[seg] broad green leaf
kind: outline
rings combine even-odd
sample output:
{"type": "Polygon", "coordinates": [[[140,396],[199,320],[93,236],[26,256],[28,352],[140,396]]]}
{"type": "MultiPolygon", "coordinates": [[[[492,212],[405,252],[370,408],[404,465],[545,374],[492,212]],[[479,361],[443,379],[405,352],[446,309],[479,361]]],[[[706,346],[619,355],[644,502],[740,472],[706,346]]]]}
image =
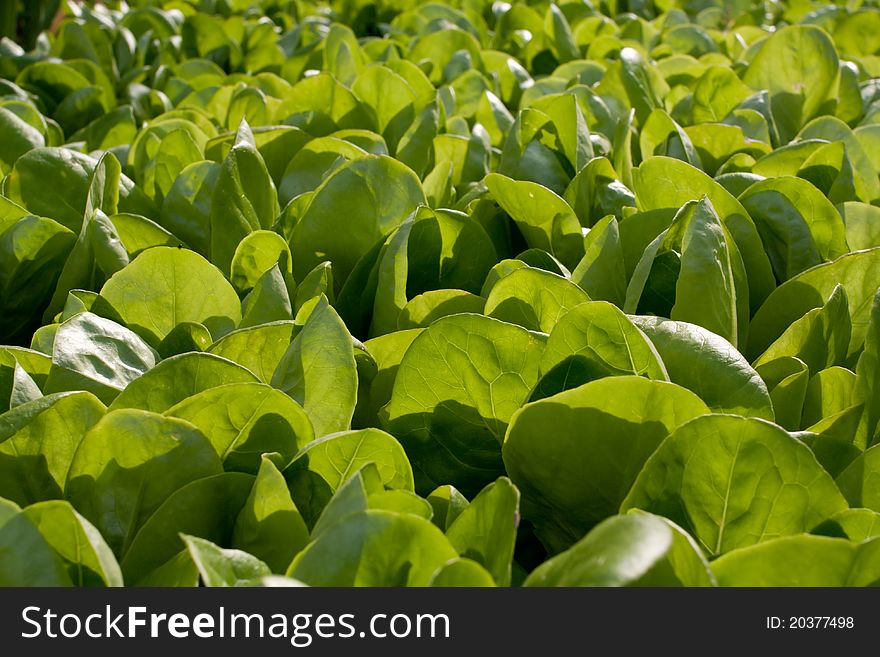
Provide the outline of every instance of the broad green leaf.
{"type": "Polygon", "coordinates": [[[746,98],[751,94],[751,90],[740,80],[735,71],[728,67],[715,65],[708,68],[701,76],[694,88],[691,110],[694,124],[709,122],[720,122],[746,98]]]}
{"type": "Polygon", "coordinates": [[[0,416],[0,496],[23,505],[61,497],[74,455],[84,436],[105,414],[106,407],[89,392],[69,392],[49,395],[18,406],[0,416]]]}
{"type": "Polygon", "coordinates": [[[276,369],[272,379],[272,385],[290,396],[304,408],[318,436],[348,429],[355,409],[358,383],[356,365],[352,349],[352,338],[336,312],[322,295],[303,327],[290,344],[276,369]]]}
{"type": "Polygon", "coordinates": [[[421,333],[411,344],[398,367],[391,398],[380,414],[381,424],[401,441],[414,467],[417,491],[426,493],[442,483],[451,483],[467,495],[474,494],[503,473],[500,447],[509,419],[527,397],[538,376],[538,368],[544,342],[543,338],[520,327],[477,315],[462,314],[441,318],[421,333]]]}
{"type": "Polygon", "coordinates": [[[264,455],[252,490],[236,521],[232,538],[232,545],[263,560],[275,572],[284,572],[293,558],[308,542],[308,530],[302,516],[291,498],[286,481],[269,456],[264,455]]]}
{"type": "Polygon", "coordinates": [[[758,366],[756,370],[769,389],[776,423],[790,431],[795,431],[802,425],[802,419],[803,407],[809,385],[810,375],[809,369],[803,361],[793,356],[784,356],[758,366]]]}
{"type": "Polygon", "coordinates": [[[256,376],[243,367],[221,357],[209,353],[189,352],[163,360],[156,366],[129,384],[126,388],[113,402],[111,406],[112,410],[127,408],[142,409],[157,413],[163,413],[185,399],[206,390],[228,384],[258,382],[256,376]]]}
{"type": "Polygon", "coordinates": [[[852,507],[859,507],[868,508],[880,513],[880,446],[876,446],[867,450],[860,456],[845,470],[839,476],[837,480],[838,485],[852,507]]]}
{"type": "Polygon", "coordinates": [[[186,547],[179,535],[186,534],[208,540],[220,546],[229,545],[236,520],[253,487],[254,477],[243,473],[225,473],[197,479],[179,488],[164,500],[157,510],[144,523],[121,562],[124,579],[129,586],[147,578],[158,580],[162,586],[169,576],[182,579],[197,579],[197,570],[186,565],[193,560],[178,556],[186,547]],[[162,567],[163,572],[155,572],[162,567]]]}
{"type": "Polygon", "coordinates": [[[851,250],[861,250],[880,246],[880,208],[862,203],[851,201],[837,206],[837,210],[841,215],[845,224],[846,241],[851,250]]]}
{"type": "Polygon", "coordinates": [[[502,477],[482,490],[447,528],[446,535],[450,543],[461,556],[474,560],[487,569],[499,586],[509,586],[516,534],[519,518],[519,491],[506,477],[502,477]]]}
{"type": "Polygon", "coordinates": [[[391,333],[366,341],[363,345],[373,357],[376,363],[377,370],[366,391],[359,389],[359,399],[353,422],[353,428],[378,425],[378,415],[381,408],[390,401],[398,368],[409,346],[422,331],[422,329],[409,329],[391,333]]]}
{"type": "Polygon", "coordinates": [[[209,347],[209,352],[238,364],[257,375],[265,383],[270,383],[280,361],[287,349],[294,334],[294,321],[277,321],[231,332],[209,347]]]}
{"type": "Polygon", "coordinates": [[[158,352],[164,358],[168,358],[188,352],[199,352],[207,350],[212,345],[212,338],[207,328],[202,324],[195,322],[181,322],[159,343],[158,352]]]}
{"type": "Polygon", "coordinates": [[[577,541],[598,522],[615,513],[650,455],[675,428],[689,420],[710,411],[692,392],[669,383],[632,376],[604,378],[526,405],[513,416],[503,446],[504,464],[513,482],[523,491],[523,515],[535,525],[536,533],[551,553],[558,553],[577,541]],[[555,429],[548,433],[545,428],[552,425],[555,429]]]}
{"type": "Polygon", "coordinates": [[[493,173],[486,177],[485,182],[494,199],[514,221],[528,244],[532,247],[544,249],[556,257],[569,268],[573,268],[584,255],[584,250],[580,224],[573,210],[563,199],[547,188],[534,182],[515,180],[500,174],[493,173]]]}
{"type": "Polygon", "coordinates": [[[707,415],[693,420],[675,430],[648,460],[621,506],[622,510],[637,508],[664,515],[690,531],[708,553],[718,555],[778,537],[806,531],[845,507],[846,503],[831,478],[819,464],[808,447],[775,425],[764,420],[727,415],[707,415]]]}
{"type": "Polygon", "coordinates": [[[267,565],[252,555],[237,549],[224,549],[207,540],[192,536],[182,534],[181,538],[186,545],[192,559],[198,569],[203,584],[207,587],[218,587],[241,586],[244,582],[264,576],[271,575],[271,571],[267,565]]]}
{"type": "Polygon", "coordinates": [[[413,472],[406,454],[398,441],[391,435],[374,427],[326,435],[306,445],[283,472],[293,498],[309,526],[313,526],[327,502],[347,479],[366,464],[375,462],[382,484],[387,488],[413,490],[413,472]]]}
{"type": "Polygon", "coordinates": [[[223,273],[228,272],[239,243],[253,231],[270,228],[280,210],[274,184],[256,147],[253,134],[244,118],[232,148],[221,165],[211,202],[211,260],[223,273]]]}
{"type": "Polygon", "coordinates": [[[512,272],[498,281],[492,288],[486,300],[484,312],[487,316],[518,325],[530,330],[550,333],[561,317],[577,305],[590,301],[588,295],[574,283],[560,276],[538,269],[527,267],[512,272]]]}
{"type": "Polygon", "coordinates": [[[90,429],[80,444],[70,465],[64,494],[79,512],[97,527],[117,556],[124,555],[131,545],[137,532],[168,496],[187,483],[222,471],[220,462],[213,448],[201,432],[189,423],[141,410],[127,409],[110,412],[90,429]]]}
{"type": "Polygon", "coordinates": [[[277,262],[257,279],[253,288],[247,295],[242,303],[242,318],[238,328],[243,329],[268,323],[293,319],[293,305],[290,298],[290,289],[287,283],[290,278],[290,273],[283,273],[277,262]]]}
{"type": "Polygon", "coordinates": [[[785,356],[798,358],[807,365],[812,376],[831,366],[845,364],[851,337],[851,327],[848,300],[844,286],[836,285],[824,306],[809,311],[790,325],[783,333],[753,364],[758,367],[785,356]]]}
{"type": "Polygon", "coordinates": [[[583,225],[594,225],[601,219],[609,214],[622,219],[624,207],[635,207],[635,199],[633,194],[620,180],[610,161],[604,157],[598,157],[589,161],[570,182],[564,193],[564,199],[569,203],[583,225]]]}
{"type": "Polygon", "coordinates": [[[73,583],[70,578],[66,564],[52,548],[29,517],[13,502],[0,497],[0,558],[0,586],[8,587],[21,586],[71,586],[73,583]]]}
{"type": "Polygon", "coordinates": [[[431,505],[433,509],[432,521],[442,530],[448,529],[451,525],[466,508],[469,504],[468,500],[456,489],[451,484],[438,487],[428,495],[426,499],[431,505]]]}
{"type": "Polygon", "coordinates": [[[121,571],[114,555],[97,529],[77,512],[68,502],[57,500],[35,503],[24,509],[24,513],[38,529],[46,541],[56,552],[66,565],[72,583],[77,587],[96,586],[121,587],[123,583],[121,571]]]}
{"type": "Polygon", "coordinates": [[[369,462],[356,471],[343,483],[339,487],[329,500],[314,523],[311,533],[312,540],[318,537],[323,531],[352,514],[366,511],[370,506],[368,497],[385,491],[376,462],[369,462]]]}
{"type": "Polygon", "coordinates": [[[875,586],[880,577],[880,539],[874,539],[859,544],[844,539],[805,535],[797,535],[779,538],[775,540],[733,551],[713,562],[712,569],[720,586],[765,587],[830,587],[875,586]]]}
{"type": "Polygon", "coordinates": [[[540,370],[542,378],[531,395],[530,400],[542,398],[602,377],[634,374],[657,380],[668,380],[665,367],[655,348],[640,330],[616,307],[604,301],[582,303],[566,313],[551,331],[541,359],[540,370]]]}
{"type": "Polygon", "coordinates": [[[839,512],[813,530],[811,533],[846,538],[852,541],[860,542],[880,535],[880,512],[876,512],[869,509],[853,508],[839,512]]]}
{"type": "Polygon", "coordinates": [[[484,310],[486,299],[462,290],[434,290],[418,295],[409,301],[402,310],[398,318],[398,329],[424,328],[440,318],[451,315],[465,313],[481,314],[484,310]]]}
{"type": "Polygon", "coordinates": [[[351,272],[359,259],[368,252],[377,241],[390,233],[425,200],[418,178],[404,165],[386,156],[369,155],[348,163],[327,178],[317,190],[304,214],[294,228],[291,243],[295,278],[300,279],[320,262],[328,260],[333,263],[334,276],[340,286],[351,272]]]}
{"type": "Polygon", "coordinates": [[[142,253],[126,267],[110,278],[101,290],[101,297],[108,302],[125,324],[155,347],[179,323],[189,321],[201,323],[218,339],[235,328],[241,318],[240,302],[233,288],[216,268],[192,251],[167,247],[156,247],[142,253]]]}
{"type": "MultiPolygon", "coordinates": [[[[5,184],[5,195],[11,200],[23,206],[36,215],[51,217],[72,231],[78,232],[83,220],[92,175],[98,163],[95,158],[66,148],[48,147],[33,149],[18,159],[5,184]]],[[[121,175],[119,183],[119,211],[151,216],[156,214],[155,204],[128,178],[121,175]]]]}
{"type": "Polygon", "coordinates": [[[848,252],[843,221],[831,203],[821,192],[808,182],[799,178],[782,177],[765,180],[752,185],[739,199],[754,221],[761,236],[778,281],[784,281],[821,262],[832,260],[848,252]]]}
{"type": "Polygon", "coordinates": [[[644,161],[633,173],[633,185],[639,210],[646,211],[671,208],[677,211],[688,201],[699,200],[705,195],[734,240],[742,258],[748,279],[750,308],[754,312],[773,290],[775,283],[769,259],[764,251],[757,229],[743,206],[727,191],[701,171],[679,160],[666,157],[651,157],[644,161]]]}
{"type": "Polygon", "coordinates": [[[220,163],[203,161],[188,166],[180,173],[163,201],[161,212],[161,225],[203,256],[209,257],[211,252],[211,227],[212,197],[218,181],[221,168],[220,163]]]}
{"type": "Polygon", "coordinates": [[[295,558],[288,571],[288,575],[314,586],[426,586],[437,569],[449,560],[457,556],[454,549],[440,531],[428,521],[413,515],[377,510],[370,510],[350,516],[347,521],[332,525],[295,558]],[[395,545],[395,550],[389,550],[387,545],[395,545]]]}
{"type": "Polygon", "coordinates": [[[806,428],[819,422],[825,418],[829,418],[849,409],[854,405],[854,395],[856,384],[856,375],[851,371],[841,366],[834,366],[821,370],[812,376],[807,389],[802,420],[802,427],[806,428]]]}
{"type": "Polygon", "coordinates": [[[864,408],[859,426],[856,442],[860,447],[864,448],[872,444],[875,440],[880,422],[880,289],[874,297],[863,349],[856,366],[856,379],[855,386],[857,395],[864,403],[864,408]]]}
{"type": "Polygon", "coordinates": [[[158,354],[135,333],[112,321],[84,311],[62,323],[56,333],[52,357],[52,366],[44,388],[47,393],[75,390],[89,390],[105,403],[110,403],[126,386],[157,364],[158,354]]]}
{"type": "Polygon", "coordinates": [[[658,318],[630,316],[631,321],[650,339],[660,356],[671,381],[693,391],[715,412],[739,414],[773,420],[774,414],[767,387],[745,358],[725,339],[697,325],[658,318]]]}
{"type": "Polygon", "coordinates": [[[314,439],[314,433],[304,410],[287,395],[266,385],[258,383],[233,383],[208,389],[188,397],[165,411],[165,415],[186,420],[198,428],[213,445],[227,471],[240,471],[255,474],[260,468],[262,453],[278,453],[285,464],[291,460],[298,450],[314,439]]]}
{"type": "Polygon", "coordinates": [[[492,587],[497,586],[491,574],[477,562],[466,558],[456,558],[443,565],[434,572],[428,586],[435,587],[492,587]]]}
{"type": "Polygon", "coordinates": [[[74,234],[60,224],[50,219],[28,215],[17,220],[0,234],[0,328],[0,332],[11,341],[27,343],[32,327],[38,322],[50,300],[68,253],[76,241],[74,234]]]}
{"type": "Polygon", "coordinates": [[[742,326],[749,314],[748,305],[739,300],[738,296],[747,294],[748,288],[737,284],[737,277],[741,282],[745,272],[737,276],[738,270],[742,271],[742,264],[736,247],[718,218],[710,202],[705,198],[697,204],[689,206],[693,213],[682,237],[681,269],[676,284],[676,295],[670,318],[676,321],[685,321],[700,325],[726,338],[734,345],[745,341],[746,329],[742,326]]]}
{"type": "Polygon", "coordinates": [[[239,292],[246,292],[254,287],[259,279],[284,256],[285,271],[291,272],[290,250],[286,242],[281,236],[274,232],[266,230],[256,230],[246,236],[236,247],[231,263],[231,273],[230,280],[239,292]]]}
{"type": "Polygon", "coordinates": [[[779,128],[781,140],[786,144],[808,120],[828,109],[828,102],[834,98],[839,68],[839,61],[833,42],[826,32],[813,25],[795,25],[782,28],[769,37],[763,43],[743,75],[743,81],[752,88],[769,91],[774,118],[779,128]]]}
{"type": "Polygon", "coordinates": [[[642,513],[611,516],[569,549],[545,562],[528,577],[524,585],[541,587],[560,586],[644,587],[713,586],[715,582],[708,563],[693,539],[680,528],[665,518],[642,513]]]}
{"type": "Polygon", "coordinates": [[[750,325],[750,337],[748,347],[743,353],[750,359],[754,359],[766,350],[792,323],[810,310],[822,306],[839,283],[846,291],[852,323],[852,333],[849,348],[850,356],[859,350],[865,338],[873,298],[880,285],[880,248],[849,253],[832,262],[816,266],[788,280],[770,295],[755,314],[750,325]]]}
{"type": "Polygon", "coordinates": [[[613,217],[608,216],[595,223],[585,239],[585,254],[571,274],[571,280],[580,287],[594,300],[608,301],[622,308],[625,300],[627,279],[617,220],[613,217]]]}
{"type": "Polygon", "coordinates": [[[495,248],[485,230],[475,221],[460,213],[447,210],[438,211],[421,208],[411,217],[407,219],[388,240],[378,256],[376,290],[371,327],[371,335],[380,335],[400,328],[401,313],[409,301],[420,294],[447,289],[477,294],[487,274],[497,259],[495,248]]]}

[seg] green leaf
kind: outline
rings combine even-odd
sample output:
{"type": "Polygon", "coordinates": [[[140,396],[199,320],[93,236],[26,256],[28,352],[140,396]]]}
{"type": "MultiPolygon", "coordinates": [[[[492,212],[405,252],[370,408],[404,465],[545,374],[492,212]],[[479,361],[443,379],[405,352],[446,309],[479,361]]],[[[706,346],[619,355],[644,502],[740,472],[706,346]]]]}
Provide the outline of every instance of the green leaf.
{"type": "Polygon", "coordinates": [[[348,429],[355,409],[358,383],[356,365],[352,349],[352,339],[344,324],[323,295],[312,311],[303,327],[290,344],[278,365],[272,379],[272,385],[289,395],[305,409],[318,436],[348,429]]]}
{"type": "Polygon", "coordinates": [[[106,410],[103,404],[88,392],[72,392],[49,395],[21,405],[0,416],[0,496],[23,505],[61,497],[74,455],[86,432],[100,420],[106,410]]]}
{"type": "Polygon", "coordinates": [[[484,488],[447,528],[446,535],[450,543],[460,555],[473,560],[485,567],[499,586],[509,586],[517,527],[519,523],[519,490],[505,477],[501,477],[494,483],[484,488]]]}
{"type": "Polygon", "coordinates": [[[292,340],[294,329],[294,321],[277,321],[231,332],[209,347],[209,352],[238,364],[257,375],[265,383],[270,383],[277,367],[292,340]]]}
{"type": "Polygon", "coordinates": [[[513,416],[503,446],[504,463],[511,479],[523,492],[523,515],[535,525],[536,533],[551,553],[558,553],[577,541],[598,522],[615,513],[650,455],[673,430],[684,422],[710,411],[692,392],[669,383],[632,376],[619,376],[601,379],[526,405],[513,416]],[[552,425],[555,429],[548,434],[545,428],[552,425]]]}
{"type": "Polygon", "coordinates": [[[127,409],[110,412],[89,430],[77,449],[68,473],[65,495],[79,512],[97,527],[115,554],[124,555],[144,523],[174,491],[193,480],[222,472],[220,462],[213,448],[207,440],[193,425],[174,418],[168,418],[142,410],[127,409]]]}
{"type": "Polygon", "coordinates": [[[706,560],[696,543],[680,528],[665,518],[645,513],[636,513],[609,517],[568,550],[543,563],[527,579],[524,585],[541,587],[558,586],[645,587],[713,586],[715,582],[706,560]]]}
{"type": "Polygon", "coordinates": [[[238,130],[235,143],[221,165],[211,202],[211,260],[224,273],[228,271],[240,241],[255,230],[270,228],[280,211],[274,184],[254,141],[254,135],[244,118],[238,130]]]}
{"type": "Polygon", "coordinates": [[[213,162],[203,161],[188,166],[180,173],[163,201],[160,224],[199,253],[207,257],[211,254],[211,232],[212,198],[221,170],[221,164],[213,162]]]}
{"type": "Polygon", "coordinates": [[[224,549],[207,540],[183,534],[180,536],[186,545],[192,559],[198,569],[203,584],[207,587],[220,587],[241,586],[244,582],[264,576],[271,575],[271,571],[267,565],[252,555],[237,549],[224,549]]]}
{"type": "Polygon", "coordinates": [[[275,572],[285,571],[295,555],[307,544],[309,536],[308,530],[302,516],[291,498],[286,481],[269,456],[264,455],[251,493],[236,520],[232,538],[232,545],[261,559],[275,572]]]}
{"type": "Polygon", "coordinates": [[[765,89],[769,91],[774,119],[779,127],[781,141],[786,144],[808,120],[827,109],[827,102],[834,98],[839,68],[839,61],[833,42],[826,32],[814,25],[795,25],[782,28],[766,39],[743,75],[743,81],[754,89],[765,89]]]}
{"type": "Polygon", "coordinates": [[[735,346],[740,342],[744,342],[747,334],[744,325],[749,313],[748,306],[737,297],[747,295],[748,287],[737,284],[737,278],[742,281],[744,274],[739,254],[734,243],[720,221],[708,199],[704,198],[698,204],[689,206],[692,214],[682,237],[681,269],[676,284],[675,303],[672,308],[671,319],[697,324],[726,338],[735,346]]]}
{"type": "Polygon", "coordinates": [[[146,410],[156,413],[163,413],[185,399],[206,390],[228,384],[258,382],[256,376],[241,366],[213,354],[197,352],[189,352],[163,360],[159,364],[131,383],[126,388],[111,404],[111,409],[133,408],[146,410]]]}
{"type": "Polygon", "coordinates": [[[37,528],[45,539],[67,566],[71,582],[77,587],[96,586],[121,587],[123,583],[121,571],[114,555],[95,526],[79,515],[68,502],[58,500],[35,503],[22,511],[37,528]]]}
{"type": "Polygon", "coordinates": [[[197,572],[190,557],[179,556],[185,547],[180,535],[185,534],[205,539],[222,546],[230,543],[235,522],[252,489],[254,477],[243,473],[224,473],[197,479],[173,492],[144,523],[121,562],[124,578],[128,585],[151,580],[167,587],[169,578],[180,581],[191,581],[190,586],[196,586],[197,572]]]}
{"type": "Polygon", "coordinates": [[[754,224],[743,206],[727,191],[701,171],[679,160],[666,157],[649,157],[633,173],[633,185],[639,210],[644,211],[670,209],[677,211],[688,201],[699,200],[705,195],[734,240],[744,264],[748,280],[750,309],[754,312],[775,287],[772,269],[754,224]]]}
{"type": "Polygon", "coordinates": [[[847,254],[830,263],[826,263],[810,269],[788,280],[770,295],[752,318],[748,348],[743,353],[752,360],[769,347],[792,323],[810,310],[822,306],[839,283],[844,287],[848,301],[852,323],[852,333],[848,352],[851,356],[861,347],[866,335],[872,299],[880,285],[880,249],[871,249],[847,254]]]}
{"type": "MultiPolygon", "coordinates": [[[[5,195],[38,216],[51,217],[74,232],[79,232],[85,211],[92,176],[98,164],[96,158],[65,148],[48,147],[33,149],[18,159],[5,185],[5,195]]],[[[119,183],[119,211],[151,216],[156,214],[155,204],[128,178],[121,175],[119,183]]]]}
{"type": "MultiPolygon", "coordinates": [[[[289,289],[285,275],[276,262],[257,281],[242,303],[242,311],[243,317],[238,327],[243,329],[268,323],[293,319],[293,308],[291,302],[289,289]]],[[[287,273],[288,280],[290,275],[287,273]]]]}
{"type": "Polygon", "coordinates": [[[837,538],[830,538],[822,536],[800,535],[779,538],[775,540],[734,551],[713,562],[712,568],[720,586],[769,587],[829,587],[874,586],[880,577],[880,539],[873,539],[860,544],[837,538]]]}
{"type": "Polygon", "coordinates": [[[652,342],[664,364],[670,381],[693,391],[715,412],[758,417],[769,420],[774,419],[773,408],[766,386],[757,373],[735,347],[721,337],[697,325],[658,318],[630,316],[631,320],[652,342]]]}
{"type": "Polygon", "coordinates": [[[167,247],[156,247],[142,253],[126,267],[111,277],[100,291],[101,297],[108,302],[126,325],[155,347],[178,324],[185,321],[197,322],[206,326],[216,340],[235,328],[242,317],[239,300],[233,288],[218,270],[200,256],[192,251],[167,247]]]}
{"type": "Polygon", "coordinates": [[[0,234],[0,328],[0,332],[11,341],[21,341],[27,344],[26,335],[39,320],[45,307],[49,303],[68,253],[75,243],[75,236],[62,225],[52,220],[29,215],[17,220],[0,234]]]}
{"type": "Polygon", "coordinates": [[[477,562],[466,558],[455,558],[443,565],[434,572],[428,585],[432,587],[492,587],[497,586],[491,574],[477,562]]]}
{"type": "Polygon", "coordinates": [[[316,265],[327,260],[333,263],[334,276],[340,287],[352,271],[358,260],[370,250],[377,241],[390,233],[420,205],[425,203],[425,197],[418,179],[410,169],[389,157],[369,155],[345,164],[326,179],[316,191],[304,214],[294,228],[291,241],[295,277],[299,280],[316,265]]]}
{"type": "Polygon", "coordinates": [[[357,471],[370,462],[376,464],[381,484],[390,489],[413,490],[413,473],[407,455],[395,437],[378,429],[369,428],[360,430],[346,431],[324,436],[306,445],[283,472],[293,498],[309,526],[313,526],[324,507],[335,492],[357,471]]]}
{"type": "Polygon", "coordinates": [[[580,224],[573,210],[564,200],[549,189],[534,182],[515,180],[500,174],[492,173],[486,177],[485,182],[493,198],[515,222],[529,246],[546,250],[560,260],[566,267],[573,268],[584,255],[584,250],[580,224]]]}
{"type": "Polygon", "coordinates": [[[580,287],[594,300],[608,301],[622,308],[625,300],[627,275],[620,240],[617,220],[611,216],[607,216],[596,223],[584,239],[585,254],[571,274],[571,280],[580,287]]]}
{"type": "Polygon", "coordinates": [[[283,257],[284,271],[292,272],[290,254],[290,250],[284,238],[274,232],[267,230],[256,230],[247,235],[236,247],[232,258],[230,280],[239,292],[244,293],[255,287],[257,281],[283,257]]]}
{"type": "Polygon", "coordinates": [[[782,177],[762,181],[750,186],[739,199],[754,221],[761,236],[778,281],[785,281],[807,269],[824,261],[832,260],[848,252],[843,221],[831,203],[821,192],[808,182],[799,178],[782,177]]]}
{"type": "Polygon", "coordinates": [[[45,387],[47,393],[75,390],[89,390],[105,403],[110,403],[130,383],[155,366],[159,355],[135,333],[114,322],[88,312],[83,312],[62,323],[57,329],[52,356],[52,365],[45,387]]]}
{"type": "Polygon", "coordinates": [[[19,586],[72,586],[66,565],[41,534],[28,516],[13,502],[0,497],[0,558],[0,586],[8,587],[19,586]]]}
{"type": "Polygon", "coordinates": [[[839,475],[837,482],[840,489],[852,507],[859,507],[868,508],[880,513],[880,446],[876,446],[867,450],[839,475]]]}
{"type": "Polygon", "coordinates": [[[540,364],[541,380],[530,396],[531,401],[607,376],[616,376],[632,374],[658,380],[668,380],[665,367],[655,348],[640,330],[616,307],[604,301],[582,303],[565,314],[550,333],[540,364]]]}
{"type": "Polygon", "coordinates": [[[184,399],[164,412],[165,415],[183,419],[197,427],[213,445],[227,471],[239,471],[256,474],[261,466],[261,454],[277,452],[285,465],[304,446],[314,439],[314,433],[304,410],[287,395],[266,385],[257,383],[232,383],[207,389],[184,399]]]}
{"type": "Polygon", "coordinates": [[[314,586],[426,586],[437,569],[451,559],[457,556],[454,549],[440,531],[428,521],[413,515],[379,510],[369,510],[349,517],[347,521],[335,524],[321,534],[295,558],[286,574],[314,586]],[[387,545],[395,545],[395,550],[389,550],[387,545]]]}
{"type": "Polygon", "coordinates": [[[856,508],[843,510],[832,516],[829,520],[815,528],[811,533],[846,538],[855,542],[860,542],[880,535],[880,513],[867,509],[856,508]]]}
{"type": "Polygon", "coordinates": [[[806,531],[845,507],[846,503],[831,478],[819,464],[808,447],[775,425],[764,420],[727,415],[708,415],[693,420],[675,430],[650,458],[621,506],[621,510],[637,508],[666,516],[690,531],[708,553],[717,555],[774,538],[806,531]]]}
{"type": "Polygon", "coordinates": [[[379,415],[383,426],[401,441],[414,467],[418,492],[428,492],[442,482],[449,482],[467,494],[474,494],[503,473],[500,447],[509,419],[527,397],[538,376],[538,368],[544,340],[520,327],[477,315],[460,314],[442,318],[418,335],[407,350],[398,368],[390,401],[379,415]]]}
{"type": "Polygon", "coordinates": [[[756,368],[782,357],[787,356],[798,358],[807,365],[812,376],[831,366],[845,364],[851,337],[849,306],[846,292],[843,286],[837,284],[832,291],[827,301],[822,307],[811,310],[792,323],[774,343],[753,363],[756,368]]]}
{"type": "Polygon", "coordinates": [[[865,448],[874,442],[880,425],[880,289],[874,297],[863,349],[856,366],[856,379],[855,386],[857,395],[864,403],[864,408],[859,426],[856,442],[860,447],[865,448]]]}
{"type": "Polygon", "coordinates": [[[562,277],[543,270],[526,267],[512,272],[498,281],[492,288],[487,298],[484,311],[487,316],[518,325],[530,330],[550,333],[561,317],[574,307],[590,300],[587,294],[575,284],[562,277]]]}

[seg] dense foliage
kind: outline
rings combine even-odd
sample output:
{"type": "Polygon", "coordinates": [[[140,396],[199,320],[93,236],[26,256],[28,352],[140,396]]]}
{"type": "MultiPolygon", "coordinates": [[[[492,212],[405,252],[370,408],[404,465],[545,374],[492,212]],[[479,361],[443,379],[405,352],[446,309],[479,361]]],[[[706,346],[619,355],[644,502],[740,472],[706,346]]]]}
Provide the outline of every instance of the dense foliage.
{"type": "Polygon", "coordinates": [[[92,7],[74,3],[27,50],[9,38],[0,41],[0,338],[0,451],[0,584],[39,585],[540,585],[867,585],[880,583],[880,18],[876,3],[763,2],[695,0],[454,1],[137,0],[92,7]]]}

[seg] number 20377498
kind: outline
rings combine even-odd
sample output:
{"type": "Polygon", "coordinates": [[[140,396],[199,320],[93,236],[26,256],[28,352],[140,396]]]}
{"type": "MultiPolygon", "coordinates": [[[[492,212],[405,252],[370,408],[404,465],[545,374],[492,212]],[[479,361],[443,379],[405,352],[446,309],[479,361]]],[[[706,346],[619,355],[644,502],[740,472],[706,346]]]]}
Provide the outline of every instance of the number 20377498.
{"type": "Polygon", "coordinates": [[[851,616],[793,616],[787,617],[767,616],[765,620],[765,628],[770,629],[854,629],[854,618],[851,616]]]}

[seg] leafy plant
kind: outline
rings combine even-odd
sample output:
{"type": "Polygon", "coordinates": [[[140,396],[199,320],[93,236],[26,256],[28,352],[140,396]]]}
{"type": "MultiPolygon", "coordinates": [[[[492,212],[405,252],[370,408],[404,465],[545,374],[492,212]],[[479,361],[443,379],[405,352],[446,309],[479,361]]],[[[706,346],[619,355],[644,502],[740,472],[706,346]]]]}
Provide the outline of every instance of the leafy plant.
{"type": "Polygon", "coordinates": [[[0,12],[0,278],[0,586],[868,586],[880,582],[880,24],[878,3],[743,2],[317,2],[141,0],[135,3],[5,2],[0,12]]]}

